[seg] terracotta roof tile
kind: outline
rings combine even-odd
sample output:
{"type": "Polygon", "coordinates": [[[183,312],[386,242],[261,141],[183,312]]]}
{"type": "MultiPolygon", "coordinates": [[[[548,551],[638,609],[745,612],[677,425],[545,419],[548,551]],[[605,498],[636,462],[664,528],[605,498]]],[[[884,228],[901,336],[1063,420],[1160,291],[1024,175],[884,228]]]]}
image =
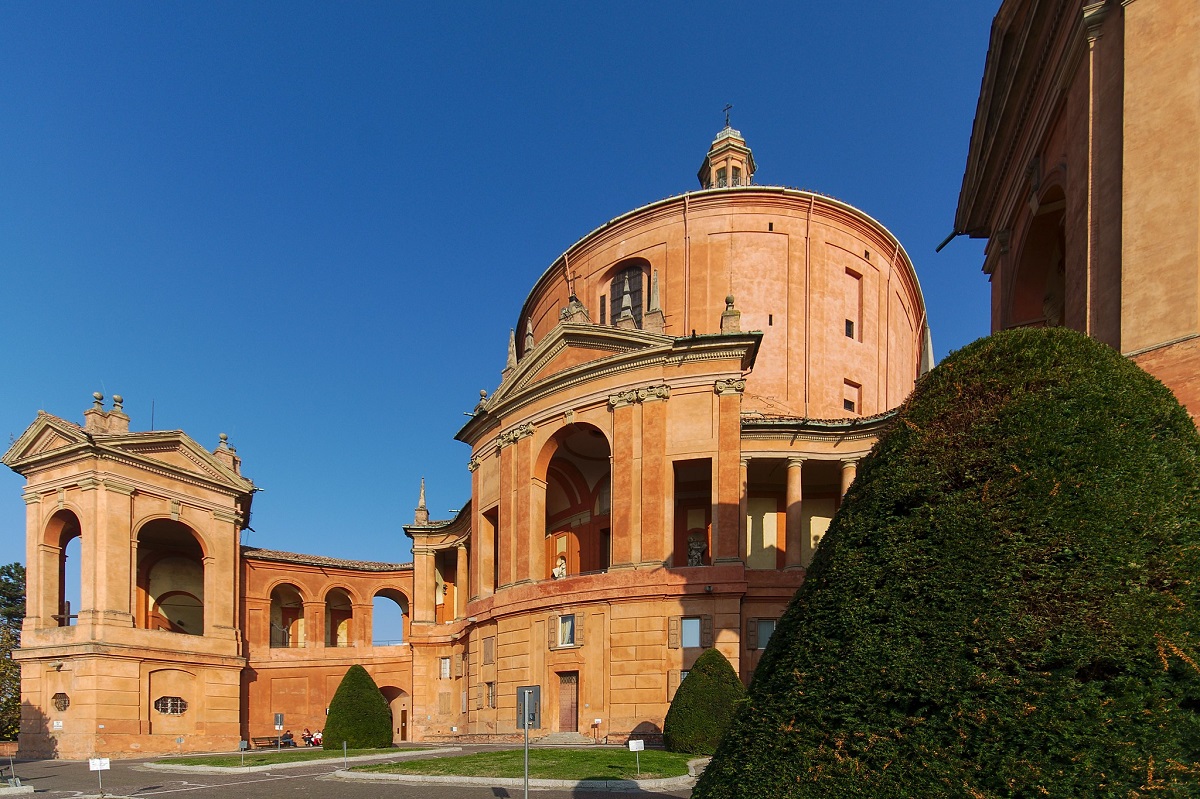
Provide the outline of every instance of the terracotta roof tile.
{"type": "Polygon", "coordinates": [[[243,557],[253,560],[290,563],[320,567],[328,567],[351,570],[379,572],[411,570],[413,563],[392,563],[341,559],[322,556],[263,549],[244,545],[241,549],[243,557]]]}

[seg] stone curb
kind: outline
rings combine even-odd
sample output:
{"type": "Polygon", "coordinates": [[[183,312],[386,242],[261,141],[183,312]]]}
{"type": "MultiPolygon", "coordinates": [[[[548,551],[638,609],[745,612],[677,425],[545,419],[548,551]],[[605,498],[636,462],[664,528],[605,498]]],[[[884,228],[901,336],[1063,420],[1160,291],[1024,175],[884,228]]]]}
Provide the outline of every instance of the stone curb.
{"type": "Polygon", "coordinates": [[[243,774],[342,762],[366,762],[383,759],[412,757],[439,754],[444,754],[461,751],[461,747],[443,747],[435,749],[421,749],[393,752],[384,754],[352,756],[345,760],[340,756],[316,759],[275,763],[257,766],[237,767],[226,767],[195,765],[148,763],[139,764],[142,768],[158,771],[180,773],[243,774]]]}
{"type": "MultiPolygon", "coordinates": [[[[654,790],[670,790],[690,788],[695,784],[695,776],[691,773],[679,777],[643,780],[573,780],[529,779],[529,788],[546,789],[568,789],[619,792],[654,790]]],[[[512,778],[422,775],[416,774],[385,774],[339,770],[330,775],[336,778],[373,781],[391,781],[414,785],[452,785],[515,788],[523,788],[524,778],[512,778]]],[[[689,772],[694,771],[692,762],[689,762],[689,772]]]]}

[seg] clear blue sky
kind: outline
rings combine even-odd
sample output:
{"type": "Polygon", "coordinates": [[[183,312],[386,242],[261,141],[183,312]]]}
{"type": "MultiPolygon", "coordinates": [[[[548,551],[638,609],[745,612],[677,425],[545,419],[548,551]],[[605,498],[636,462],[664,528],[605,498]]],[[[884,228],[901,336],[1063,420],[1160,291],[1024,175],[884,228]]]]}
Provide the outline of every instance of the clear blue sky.
{"type": "MultiPolygon", "coordinates": [[[[422,474],[435,519],[469,499],[468,449],[452,439],[483,388],[495,389],[520,304],[536,278],[568,246],[601,223],[648,202],[696,188],[695,173],[728,103],[760,166],[755,182],[816,190],[860,207],[893,231],[908,249],[923,284],[938,358],[988,332],[988,293],[980,244],[960,239],[936,256],[933,249],[951,230],[995,0],[930,0],[920,3],[814,0],[774,4],[618,3],[15,3],[0,4],[0,264],[4,327],[0,381],[0,444],[23,432],[40,408],[79,423],[93,391],[123,394],[134,429],[161,429],[181,429],[211,449],[225,431],[244,459],[244,472],[266,490],[256,498],[251,545],[352,558],[407,561],[411,554],[400,524],[411,521],[422,474]]],[[[6,469],[0,476],[0,562],[24,560],[22,479],[6,469]]]]}

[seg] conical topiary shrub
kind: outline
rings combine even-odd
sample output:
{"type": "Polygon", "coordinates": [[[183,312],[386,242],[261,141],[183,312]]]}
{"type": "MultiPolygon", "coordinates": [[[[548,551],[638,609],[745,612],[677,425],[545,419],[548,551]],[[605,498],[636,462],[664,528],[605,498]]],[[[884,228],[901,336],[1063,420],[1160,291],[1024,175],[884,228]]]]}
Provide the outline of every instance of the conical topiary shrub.
{"type": "Polygon", "coordinates": [[[355,664],[350,667],[338,687],[329,707],[329,713],[323,733],[323,748],[341,750],[344,741],[351,748],[377,748],[390,746],[392,742],[391,729],[391,714],[388,704],[370,674],[360,665],[355,664]]]}
{"type": "Polygon", "coordinates": [[[923,379],[863,467],[760,663],[747,700],[693,794],[698,799],[737,797],[1043,797],[1057,799],[1196,796],[1200,778],[1200,439],[1192,422],[1165,387],[1111,349],[1068,330],[1028,330],[997,333],[954,354],[923,379]]]}
{"type": "Polygon", "coordinates": [[[663,728],[664,744],[669,751],[702,754],[712,754],[728,727],[739,704],[745,697],[745,688],[723,653],[713,647],[701,654],[677,689],[666,716],[663,728]]]}

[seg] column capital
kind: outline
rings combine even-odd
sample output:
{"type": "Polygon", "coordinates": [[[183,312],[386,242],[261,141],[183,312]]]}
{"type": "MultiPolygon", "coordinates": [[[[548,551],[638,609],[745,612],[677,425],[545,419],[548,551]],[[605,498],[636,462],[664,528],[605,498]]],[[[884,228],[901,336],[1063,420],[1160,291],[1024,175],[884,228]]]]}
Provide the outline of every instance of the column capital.
{"type": "Polygon", "coordinates": [[[809,459],[807,456],[788,456],[787,460],[788,464],[788,468],[797,467],[802,467],[805,462],[809,459]]]}
{"type": "Polygon", "coordinates": [[[742,394],[745,389],[746,383],[745,379],[738,378],[736,379],[720,379],[714,382],[714,390],[717,395],[722,396],[738,394],[742,394]]]}

